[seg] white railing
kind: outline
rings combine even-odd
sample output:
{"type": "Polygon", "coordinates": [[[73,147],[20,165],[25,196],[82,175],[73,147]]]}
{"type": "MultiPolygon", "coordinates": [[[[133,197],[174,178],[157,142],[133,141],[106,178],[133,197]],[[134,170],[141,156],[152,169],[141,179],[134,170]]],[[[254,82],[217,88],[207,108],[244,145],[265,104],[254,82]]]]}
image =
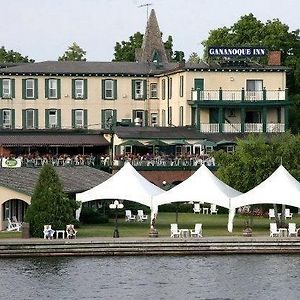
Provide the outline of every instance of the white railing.
{"type": "Polygon", "coordinates": [[[219,124],[217,123],[201,123],[200,126],[200,130],[201,132],[212,133],[218,133],[219,131],[219,124]]]}
{"type": "Polygon", "coordinates": [[[280,101],[285,100],[286,93],[284,93],[286,92],[282,90],[278,90],[276,91],[266,91],[266,100],[282,100],[280,101]]]}
{"type": "Polygon", "coordinates": [[[241,101],[242,97],[242,92],[240,91],[222,91],[222,100],[227,101],[241,101]]]}
{"type": "Polygon", "coordinates": [[[247,132],[263,132],[263,124],[261,123],[245,123],[244,131],[247,132]]]}
{"type": "Polygon", "coordinates": [[[225,123],[223,125],[223,132],[230,133],[241,132],[241,124],[225,123]]]}
{"type": "Polygon", "coordinates": [[[208,90],[202,91],[193,90],[192,93],[192,100],[194,101],[198,100],[203,101],[211,101],[209,100],[218,101],[219,99],[219,91],[212,90],[208,90]],[[199,99],[198,97],[199,95],[199,99]]]}
{"type": "Polygon", "coordinates": [[[245,101],[262,101],[263,99],[263,91],[245,91],[245,101]]]}
{"type": "Polygon", "coordinates": [[[266,127],[266,131],[269,132],[274,132],[278,133],[281,132],[285,132],[285,124],[283,123],[268,123],[266,127]]]}

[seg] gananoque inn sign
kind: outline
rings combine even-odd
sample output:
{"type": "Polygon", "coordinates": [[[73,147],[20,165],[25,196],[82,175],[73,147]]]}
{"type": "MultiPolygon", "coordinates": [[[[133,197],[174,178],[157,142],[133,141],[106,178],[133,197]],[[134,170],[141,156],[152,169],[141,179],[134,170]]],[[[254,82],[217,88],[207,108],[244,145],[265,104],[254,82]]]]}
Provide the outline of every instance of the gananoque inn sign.
{"type": "Polygon", "coordinates": [[[209,46],[208,51],[209,56],[213,56],[234,57],[243,57],[260,56],[264,56],[267,54],[267,50],[265,48],[255,47],[210,47],[209,46]]]}

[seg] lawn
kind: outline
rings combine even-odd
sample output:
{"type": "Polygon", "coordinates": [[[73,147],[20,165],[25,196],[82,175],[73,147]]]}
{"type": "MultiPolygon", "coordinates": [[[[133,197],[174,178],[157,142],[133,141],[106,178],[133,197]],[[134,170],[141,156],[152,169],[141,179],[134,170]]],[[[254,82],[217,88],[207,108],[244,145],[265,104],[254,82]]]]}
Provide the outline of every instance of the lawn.
{"type": "MultiPolygon", "coordinates": [[[[234,226],[232,234],[227,231],[228,214],[209,215],[186,213],[178,213],[178,227],[190,229],[194,228],[195,223],[202,223],[203,233],[203,237],[224,236],[241,236],[245,225],[246,221],[250,221],[250,217],[238,215],[237,214],[234,220],[234,226]]],[[[77,237],[112,237],[114,229],[115,223],[114,219],[111,219],[108,224],[90,225],[82,225],[78,230],[77,237]]],[[[143,223],[135,222],[126,223],[124,218],[118,219],[120,237],[148,237],[149,229],[149,221],[143,223]]],[[[166,237],[170,236],[170,223],[176,223],[176,214],[172,213],[160,212],[158,216],[156,227],[160,237],[166,237]]],[[[253,236],[269,236],[269,226],[270,220],[266,217],[252,217],[252,222],[253,236]]],[[[0,239],[9,238],[21,238],[21,233],[17,232],[0,232],[0,239]]],[[[288,222],[293,222],[300,225],[300,215],[294,214],[293,220],[288,222]]]]}

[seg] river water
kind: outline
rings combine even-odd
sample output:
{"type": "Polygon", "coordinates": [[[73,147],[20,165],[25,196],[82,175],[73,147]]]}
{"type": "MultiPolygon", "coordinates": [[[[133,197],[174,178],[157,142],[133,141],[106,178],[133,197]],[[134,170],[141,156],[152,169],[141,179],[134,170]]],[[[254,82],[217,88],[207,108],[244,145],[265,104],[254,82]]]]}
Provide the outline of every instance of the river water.
{"type": "Polygon", "coordinates": [[[0,299],[140,299],[270,299],[300,299],[300,255],[238,255],[218,256],[212,255],[210,256],[179,256],[105,257],[52,257],[17,259],[0,259],[1,272],[0,287],[0,299]]]}

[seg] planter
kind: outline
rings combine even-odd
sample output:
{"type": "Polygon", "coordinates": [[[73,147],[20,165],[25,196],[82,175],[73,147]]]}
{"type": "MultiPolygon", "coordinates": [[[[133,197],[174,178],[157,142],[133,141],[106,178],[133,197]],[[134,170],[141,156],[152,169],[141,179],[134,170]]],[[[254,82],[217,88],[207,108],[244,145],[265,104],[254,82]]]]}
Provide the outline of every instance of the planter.
{"type": "Polygon", "coordinates": [[[252,236],[252,230],[249,226],[247,229],[246,227],[243,231],[243,236],[250,237],[252,236]]]}

